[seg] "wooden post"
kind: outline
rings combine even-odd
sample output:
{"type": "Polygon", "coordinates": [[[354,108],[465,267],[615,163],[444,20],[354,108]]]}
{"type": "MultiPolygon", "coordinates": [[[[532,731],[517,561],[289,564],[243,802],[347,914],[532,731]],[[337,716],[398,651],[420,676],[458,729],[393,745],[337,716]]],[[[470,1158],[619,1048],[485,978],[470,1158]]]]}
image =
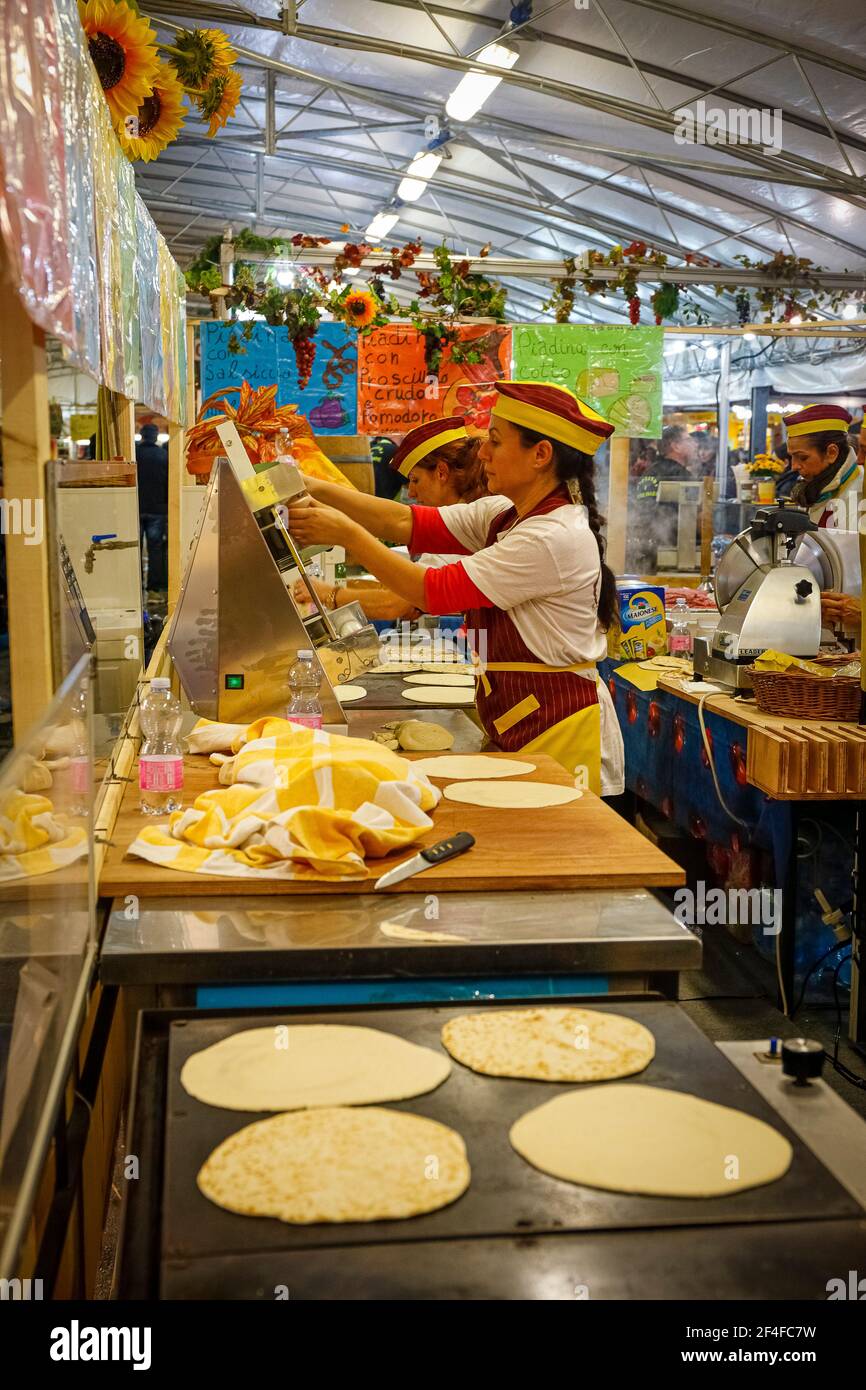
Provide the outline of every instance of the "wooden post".
{"type": "Polygon", "coordinates": [[[610,441],[609,494],[607,513],[607,539],[606,556],[607,562],[615,574],[623,574],[626,568],[626,545],[628,522],[629,438],[614,435],[610,441]]]}
{"type": "Polygon", "coordinates": [[[119,448],[121,457],[125,460],[132,462],[136,460],[135,447],[135,402],[119,394],[116,398],[116,416],[119,448]]]}
{"type": "Polygon", "coordinates": [[[54,691],[52,656],[45,467],[50,454],[49,410],[44,332],[31,323],[13,286],[4,277],[0,279],[0,389],[3,411],[3,526],[6,548],[13,731],[16,743],[45,710],[54,691]]]}
{"type": "Polygon", "coordinates": [[[178,599],[182,577],[182,495],[184,479],[184,453],[185,431],[181,424],[170,424],[168,448],[168,505],[167,528],[168,556],[168,613],[172,611],[178,599]]]}

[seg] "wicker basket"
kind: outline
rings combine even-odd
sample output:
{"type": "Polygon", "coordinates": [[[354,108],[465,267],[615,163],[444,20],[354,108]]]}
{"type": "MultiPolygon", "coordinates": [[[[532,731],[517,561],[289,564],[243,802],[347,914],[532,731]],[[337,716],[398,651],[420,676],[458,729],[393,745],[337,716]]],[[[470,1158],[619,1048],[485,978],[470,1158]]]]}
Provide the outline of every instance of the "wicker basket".
{"type": "MultiPolygon", "coordinates": [[[[769,714],[807,720],[858,721],[860,712],[861,694],[860,680],[855,677],[823,678],[798,670],[782,672],[765,672],[750,666],[745,669],[751,679],[758,708],[769,714]]],[[[844,666],[857,659],[857,654],[836,657],[819,658],[817,663],[831,667],[844,666]]]]}

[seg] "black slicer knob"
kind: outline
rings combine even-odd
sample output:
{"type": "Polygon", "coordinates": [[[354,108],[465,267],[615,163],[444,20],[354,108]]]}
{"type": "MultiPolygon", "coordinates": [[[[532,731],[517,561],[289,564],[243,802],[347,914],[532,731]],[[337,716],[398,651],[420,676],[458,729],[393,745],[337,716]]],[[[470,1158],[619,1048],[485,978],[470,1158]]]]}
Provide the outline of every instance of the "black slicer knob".
{"type": "Polygon", "coordinates": [[[824,1050],[822,1045],[814,1040],[801,1037],[782,1041],[782,1067],[784,1074],[794,1077],[796,1086],[807,1086],[810,1079],[821,1077],[824,1061],[824,1050]]]}

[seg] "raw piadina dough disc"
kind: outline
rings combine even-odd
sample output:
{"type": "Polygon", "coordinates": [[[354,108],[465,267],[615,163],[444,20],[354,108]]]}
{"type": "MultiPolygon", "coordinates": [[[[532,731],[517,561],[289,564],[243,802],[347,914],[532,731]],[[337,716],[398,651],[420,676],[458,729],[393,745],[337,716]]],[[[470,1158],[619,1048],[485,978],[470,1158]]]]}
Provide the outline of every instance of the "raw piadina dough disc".
{"type": "Polygon", "coordinates": [[[408,675],[406,679],[407,683],[425,686],[444,687],[465,687],[474,688],[475,681],[473,675],[454,672],[448,673],[425,673],[414,675],[408,675]]]}
{"type": "Polygon", "coordinates": [[[745,1113],[680,1092],[649,1086],[622,1084],[563,1094],[522,1116],[510,1129],[511,1144],[532,1165],[558,1178],[596,1188],[645,1195],[679,1197],[713,1197],[761,1186],[781,1178],[791,1165],[792,1149],[787,1140],[768,1124],[745,1113]]]}
{"type": "Polygon", "coordinates": [[[648,1028],[626,1016],[566,1006],[509,1010],[483,1011],[456,1017],[443,1026],[442,1043],[454,1059],[473,1070],[487,1075],[519,1077],[548,1081],[603,1081],[642,1072],[655,1055],[655,1040],[648,1028]]]}
{"type": "Polygon", "coordinates": [[[413,767],[427,776],[439,779],[463,779],[519,777],[535,770],[535,764],[516,760],[492,758],[482,755],[459,755],[455,754],[417,760],[413,760],[413,767]]]}
{"type": "Polygon", "coordinates": [[[410,661],[395,660],[383,663],[377,666],[368,669],[364,674],[390,674],[417,673],[422,669],[419,663],[410,661]]]}
{"type": "Polygon", "coordinates": [[[363,698],[367,693],[366,689],[362,686],[355,684],[342,684],[334,686],[334,693],[340,704],[357,700],[363,698]]]}
{"type": "Polygon", "coordinates": [[[180,1079],[185,1091],[202,1102],[223,1108],[248,1111],[285,1110],[338,1105],[362,1105],[413,1097],[433,1090],[445,1080],[451,1068],[447,1057],[381,1030],[359,1026],[289,1024],[241,1031],[191,1056],[182,1067],[180,1079]]]}
{"type": "Polygon", "coordinates": [[[403,1219],[444,1207],[458,1198],[470,1184],[470,1169],[463,1140],[452,1128],[420,1115],[373,1107],[365,1109],[333,1108],[282,1114],[254,1123],[231,1135],[213,1151],[196,1176],[199,1190],[216,1205],[241,1214],[272,1217],[295,1224],[403,1219]]]}
{"type": "Polygon", "coordinates": [[[405,699],[418,703],[439,706],[454,704],[471,704],[474,700],[474,687],[463,685],[458,687],[448,686],[413,686],[405,685],[401,693],[405,699]]]}
{"type": "Polygon", "coordinates": [[[458,943],[469,939],[464,936],[434,931],[427,931],[396,922],[381,922],[378,929],[382,934],[392,938],[418,941],[423,942],[458,943]]]}
{"type": "Polygon", "coordinates": [[[472,669],[471,665],[458,659],[451,661],[425,662],[420,664],[420,670],[424,672],[437,673],[443,673],[464,672],[471,673],[472,669]]]}
{"type": "Polygon", "coordinates": [[[537,782],[487,781],[470,781],[451,785],[444,789],[444,796],[452,801],[492,808],[527,809],[560,806],[580,798],[583,792],[578,788],[537,782]]]}

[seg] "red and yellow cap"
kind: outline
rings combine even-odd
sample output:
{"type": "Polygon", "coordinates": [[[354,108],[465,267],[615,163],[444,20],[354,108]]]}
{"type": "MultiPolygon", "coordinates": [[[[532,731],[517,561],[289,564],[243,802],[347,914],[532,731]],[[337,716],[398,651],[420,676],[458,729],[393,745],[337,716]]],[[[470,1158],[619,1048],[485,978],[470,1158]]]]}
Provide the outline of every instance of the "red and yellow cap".
{"type": "Polygon", "coordinates": [[[798,412],[785,416],[784,423],[788,439],[827,432],[847,432],[852,422],[852,416],[844,407],[827,404],[811,404],[798,412]]]}
{"type": "Polygon", "coordinates": [[[427,456],[445,445],[469,438],[462,415],[430,421],[413,429],[406,434],[391,459],[391,466],[407,478],[412,469],[427,456]]]}
{"type": "Polygon", "coordinates": [[[600,446],[614,431],[614,426],[564,387],[552,383],[496,382],[497,398],[492,411],[492,415],[560,442],[593,456],[600,446]]]}

